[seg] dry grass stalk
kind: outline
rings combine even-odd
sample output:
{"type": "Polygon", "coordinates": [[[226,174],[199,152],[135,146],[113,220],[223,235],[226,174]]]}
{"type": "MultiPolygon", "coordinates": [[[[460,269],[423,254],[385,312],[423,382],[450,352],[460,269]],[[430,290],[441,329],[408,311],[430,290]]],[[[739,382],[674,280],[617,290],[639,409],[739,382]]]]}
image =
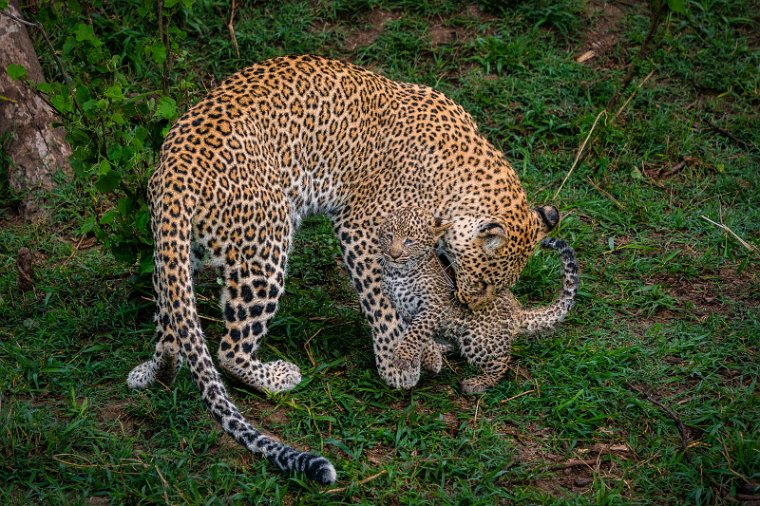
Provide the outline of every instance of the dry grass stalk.
{"type": "Polygon", "coordinates": [[[703,215],[702,214],[701,218],[714,225],[720,228],[729,234],[733,237],[744,247],[759,257],[760,257],[760,251],[753,245],[749,243],[743,239],[737,234],[727,226],[722,223],[718,223],[703,215]]]}

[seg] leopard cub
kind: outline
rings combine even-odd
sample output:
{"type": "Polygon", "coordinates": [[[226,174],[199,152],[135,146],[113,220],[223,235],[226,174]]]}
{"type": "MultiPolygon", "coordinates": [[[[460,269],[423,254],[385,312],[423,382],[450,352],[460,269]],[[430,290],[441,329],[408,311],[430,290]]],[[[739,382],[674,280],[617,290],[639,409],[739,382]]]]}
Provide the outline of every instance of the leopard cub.
{"type": "Polygon", "coordinates": [[[498,382],[508,369],[511,343],[516,336],[550,329],[562,321],[574,303],[579,283],[578,267],[574,251],[563,241],[551,237],[540,242],[543,247],[558,251],[562,260],[564,273],[562,294],[555,302],[545,307],[524,309],[509,290],[502,290],[493,301],[473,311],[457,302],[453,294],[454,286],[434,252],[436,244],[450,224],[438,222],[430,212],[417,207],[405,207],[385,219],[380,229],[379,241],[383,271],[382,285],[384,291],[408,326],[396,350],[396,365],[404,370],[418,364],[437,373],[440,369],[445,346],[434,342],[435,336],[455,342],[467,360],[481,369],[481,374],[462,381],[461,388],[466,394],[483,392],[498,382]]]}

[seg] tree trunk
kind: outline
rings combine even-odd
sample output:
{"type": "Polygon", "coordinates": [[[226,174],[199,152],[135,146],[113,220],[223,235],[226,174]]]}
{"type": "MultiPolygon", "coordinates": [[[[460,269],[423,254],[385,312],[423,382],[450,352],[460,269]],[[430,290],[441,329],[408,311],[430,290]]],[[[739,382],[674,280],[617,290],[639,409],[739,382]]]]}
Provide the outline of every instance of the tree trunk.
{"type": "MultiPolygon", "coordinates": [[[[10,139],[4,147],[13,162],[8,175],[10,187],[21,195],[22,200],[19,210],[22,217],[28,221],[46,220],[45,196],[54,186],[53,176],[58,169],[70,174],[69,158],[71,149],[65,139],[65,131],[61,128],[53,128],[53,123],[57,120],[56,111],[34,92],[33,85],[44,81],[42,70],[25,26],[0,12],[0,133],[10,132],[10,139]],[[6,71],[9,64],[19,64],[26,68],[28,81],[11,79],[6,71]]],[[[12,0],[6,12],[20,18],[18,8],[12,0]]]]}

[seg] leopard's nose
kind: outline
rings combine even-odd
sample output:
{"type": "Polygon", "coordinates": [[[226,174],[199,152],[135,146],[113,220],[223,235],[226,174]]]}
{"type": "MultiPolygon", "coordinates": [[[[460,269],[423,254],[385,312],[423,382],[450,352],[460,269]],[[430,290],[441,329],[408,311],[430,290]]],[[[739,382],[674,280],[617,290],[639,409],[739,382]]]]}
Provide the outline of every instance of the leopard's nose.
{"type": "Polygon", "coordinates": [[[398,259],[402,254],[403,253],[402,248],[395,244],[392,244],[388,251],[389,256],[394,260],[398,259]]]}

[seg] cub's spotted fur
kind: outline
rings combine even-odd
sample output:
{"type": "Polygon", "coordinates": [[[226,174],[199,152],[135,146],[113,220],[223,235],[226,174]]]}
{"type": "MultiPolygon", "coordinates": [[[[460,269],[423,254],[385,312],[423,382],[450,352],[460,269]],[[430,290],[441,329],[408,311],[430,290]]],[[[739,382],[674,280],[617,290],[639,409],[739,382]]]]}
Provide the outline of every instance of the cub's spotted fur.
{"type": "Polygon", "coordinates": [[[382,291],[376,235],[380,218],[405,202],[416,202],[453,223],[444,236],[442,251],[456,268],[458,300],[473,307],[489,302],[495,293],[513,285],[537,242],[560,220],[553,206],[531,208],[515,173],[502,155],[478,133],[475,123],[463,109],[437,91],[421,85],[398,83],[352,65],[314,56],[296,56],[271,59],[233,74],[178,120],[165,139],[158,166],[149,182],[148,194],[155,246],[154,284],[157,303],[157,346],[153,359],[136,367],[127,378],[131,388],[144,388],[159,380],[169,384],[184,359],[209,409],[227,433],[254,452],[263,454],[282,470],[303,470],[308,477],[327,484],[335,479],[335,470],[326,459],[296,451],[258,433],[241,415],[228,396],[213,363],[198,319],[192,280],[193,257],[205,257],[222,270],[224,282],[221,299],[226,327],[218,352],[219,364],[229,375],[257,390],[286,392],[302,379],[298,366],[283,360],[264,362],[258,351],[283,294],[288,256],[294,235],[304,217],[321,212],[331,219],[364,311],[372,328],[377,367],[381,377],[392,387],[409,388],[419,380],[419,366],[399,370],[392,358],[405,324],[382,291]]]}
{"type": "Polygon", "coordinates": [[[456,303],[452,296],[453,286],[435,254],[435,245],[451,223],[437,223],[432,214],[420,208],[408,207],[395,212],[381,225],[379,241],[384,269],[383,288],[403,318],[409,325],[397,349],[397,364],[402,368],[410,367],[422,353],[422,363],[434,360],[428,351],[436,346],[433,340],[435,334],[454,340],[467,360],[481,368],[482,374],[462,381],[462,390],[467,393],[482,392],[496,384],[508,369],[511,342],[516,335],[535,332],[552,328],[562,321],[573,304],[579,283],[577,264],[573,250],[561,240],[553,238],[543,239],[541,246],[559,251],[564,267],[563,293],[559,299],[547,308],[524,309],[509,290],[503,290],[490,302],[473,311],[456,303]]]}

